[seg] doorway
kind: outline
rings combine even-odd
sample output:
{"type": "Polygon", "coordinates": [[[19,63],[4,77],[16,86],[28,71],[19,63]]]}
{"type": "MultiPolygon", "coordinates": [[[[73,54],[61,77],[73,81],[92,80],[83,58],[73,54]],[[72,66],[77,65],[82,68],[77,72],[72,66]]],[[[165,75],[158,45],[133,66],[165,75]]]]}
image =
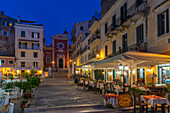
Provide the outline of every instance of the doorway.
{"type": "Polygon", "coordinates": [[[61,57],[59,60],[59,68],[63,68],[63,59],[61,57]]]}

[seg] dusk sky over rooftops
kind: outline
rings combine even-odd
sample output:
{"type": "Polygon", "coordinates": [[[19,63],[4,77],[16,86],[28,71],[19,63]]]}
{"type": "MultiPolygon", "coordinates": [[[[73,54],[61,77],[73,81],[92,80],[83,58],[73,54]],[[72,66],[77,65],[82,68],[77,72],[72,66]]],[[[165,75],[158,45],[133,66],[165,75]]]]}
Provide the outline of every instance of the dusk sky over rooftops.
{"type": "Polygon", "coordinates": [[[23,20],[25,20],[36,21],[37,23],[45,25],[44,26],[45,32],[45,36],[47,43],[48,46],[52,41],[51,36],[59,34],[64,32],[66,28],[70,36],[70,34],[74,25],[74,23],[89,20],[94,15],[96,11],[100,12],[100,0],[2,0],[0,4],[0,11],[4,11],[5,16],[6,15],[17,19],[19,15],[23,20]]]}

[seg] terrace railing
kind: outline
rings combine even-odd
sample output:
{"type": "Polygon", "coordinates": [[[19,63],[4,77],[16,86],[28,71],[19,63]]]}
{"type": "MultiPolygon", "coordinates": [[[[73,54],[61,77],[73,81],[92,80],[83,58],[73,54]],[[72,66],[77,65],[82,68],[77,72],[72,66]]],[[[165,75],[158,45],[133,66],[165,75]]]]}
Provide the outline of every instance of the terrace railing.
{"type": "Polygon", "coordinates": [[[148,2],[144,1],[143,2],[139,4],[136,2],[129,8],[127,10],[127,14],[126,18],[122,18],[122,15],[117,18],[115,24],[111,24],[108,28],[107,34],[111,33],[111,31],[116,30],[114,29],[120,26],[129,19],[136,14],[142,13],[146,12],[147,8],[147,3],[148,2]]]}

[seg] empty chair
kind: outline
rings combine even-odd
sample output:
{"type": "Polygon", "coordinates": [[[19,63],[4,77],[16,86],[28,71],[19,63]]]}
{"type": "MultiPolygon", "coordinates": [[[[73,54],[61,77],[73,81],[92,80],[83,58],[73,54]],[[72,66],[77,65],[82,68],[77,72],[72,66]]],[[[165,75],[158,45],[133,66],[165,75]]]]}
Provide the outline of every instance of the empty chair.
{"type": "Polygon", "coordinates": [[[20,100],[23,95],[23,89],[21,89],[20,94],[17,94],[17,96],[20,100]]]}
{"type": "Polygon", "coordinates": [[[148,104],[145,103],[141,101],[140,96],[139,94],[134,94],[134,113],[136,113],[136,106],[139,106],[140,108],[140,113],[143,111],[144,111],[144,107],[146,107],[146,113],[148,113],[148,104]]]}
{"type": "Polygon", "coordinates": [[[17,98],[17,91],[15,91],[11,93],[10,98],[11,102],[14,102],[14,104],[17,98]]]}
{"type": "Polygon", "coordinates": [[[9,93],[7,93],[7,95],[2,99],[4,100],[1,100],[0,106],[3,107],[3,112],[5,112],[5,110],[7,107],[9,103],[9,93]]]}
{"type": "Polygon", "coordinates": [[[13,113],[14,111],[14,103],[10,103],[5,113],[13,113]]]}

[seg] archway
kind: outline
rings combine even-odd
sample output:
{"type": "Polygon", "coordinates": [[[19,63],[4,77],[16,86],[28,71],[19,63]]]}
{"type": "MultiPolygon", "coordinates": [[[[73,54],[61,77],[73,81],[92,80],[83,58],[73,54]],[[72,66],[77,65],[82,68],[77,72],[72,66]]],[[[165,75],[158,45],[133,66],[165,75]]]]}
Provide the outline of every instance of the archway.
{"type": "Polygon", "coordinates": [[[63,68],[63,59],[61,57],[59,60],[59,68],[63,68]]]}

